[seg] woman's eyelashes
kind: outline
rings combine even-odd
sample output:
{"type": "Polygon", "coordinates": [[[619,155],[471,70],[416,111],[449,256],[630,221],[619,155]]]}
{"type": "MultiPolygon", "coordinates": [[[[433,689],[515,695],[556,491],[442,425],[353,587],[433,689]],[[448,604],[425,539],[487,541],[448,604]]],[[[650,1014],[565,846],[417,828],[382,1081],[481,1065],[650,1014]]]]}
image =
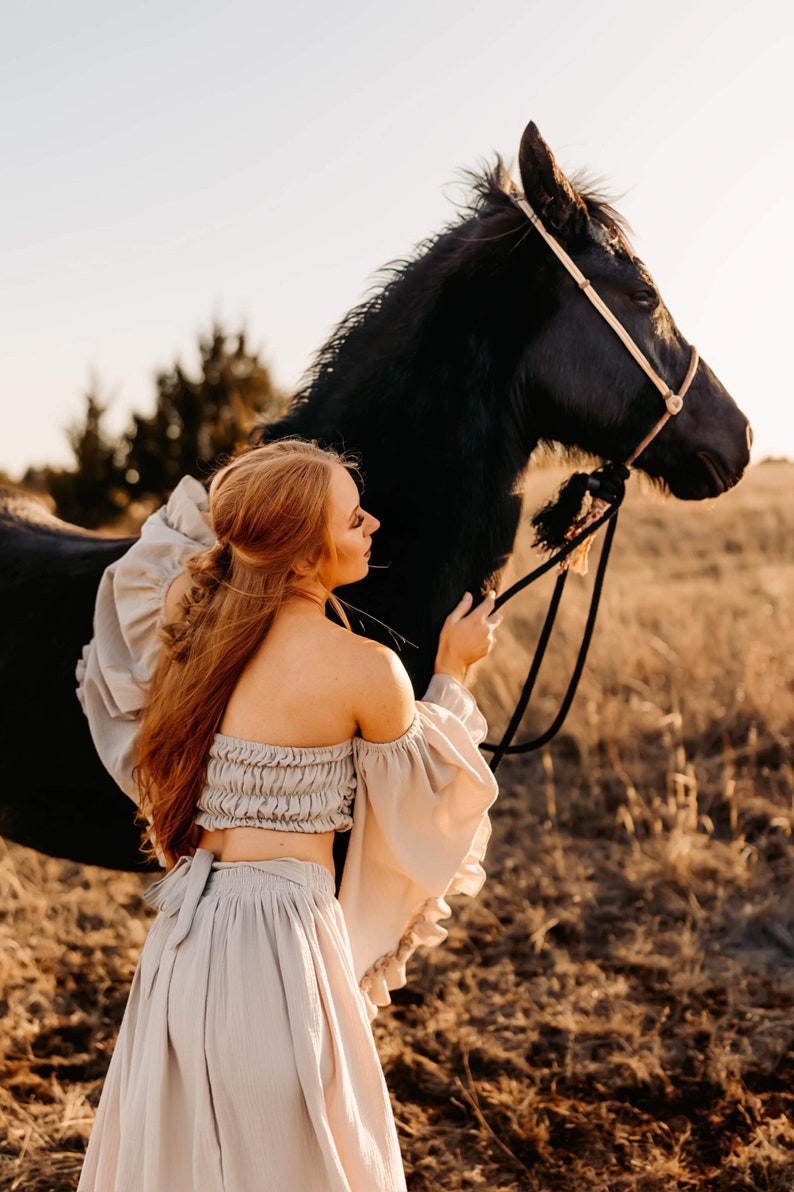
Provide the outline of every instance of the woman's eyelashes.
{"type": "Polygon", "coordinates": [[[353,529],[359,528],[363,524],[364,520],[364,514],[360,512],[353,524],[353,529]]]}

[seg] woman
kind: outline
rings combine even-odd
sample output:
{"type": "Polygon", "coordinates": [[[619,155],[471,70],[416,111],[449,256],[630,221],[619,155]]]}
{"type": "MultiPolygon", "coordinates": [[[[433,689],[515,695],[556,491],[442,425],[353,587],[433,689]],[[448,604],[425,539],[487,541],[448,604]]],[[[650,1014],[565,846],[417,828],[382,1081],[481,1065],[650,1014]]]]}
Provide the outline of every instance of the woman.
{"type": "Polygon", "coordinates": [[[405,978],[405,962],[417,945],[440,942],[448,892],[478,892],[495,783],[476,746],[486,727],[464,683],[468,667],[491,649],[496,624],[492,593],[473,611],[468,593],[444,624],[433,681],[424,701],[415,703],[408,676],[392,651],[326,619],[328,601],[345,617],[332,590],[365,577],[377,520],[362,509],[348,462],[310,443],[289,439],[249,451],[215,474],[209,488],[210,538],[199,526],[201,500],[189,484],[145,527],[140,543],[108,574],[98,601],[95,635],[81,669],[81,694],[101,756],[128,791],[136,785],[149,848],[166,861],[168,872],[145,896],[159,911],[143,949],[99,1106],[79,1186],[80,1192],[394,1192],[405,1187],[394,1122],[368,1019],[405,978]],[[334,896],[332,840],[336,831],[352,831],[338,902],[334,896]],[[163,646],[154,658],[152,609],[159,605],[163,646]],[[184,550],[201,539],[206,547],[181,571],[184,550]]]}

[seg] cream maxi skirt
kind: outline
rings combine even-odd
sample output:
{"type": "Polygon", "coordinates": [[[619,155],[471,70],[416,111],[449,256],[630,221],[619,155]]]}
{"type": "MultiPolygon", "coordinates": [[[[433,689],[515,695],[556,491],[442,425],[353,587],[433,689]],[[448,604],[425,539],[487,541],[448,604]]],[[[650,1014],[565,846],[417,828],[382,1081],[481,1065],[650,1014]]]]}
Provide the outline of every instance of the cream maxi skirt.
{"type": "Polygon", "coordinates": [[[144,945],[99,1105],[77,1192],[398,1192],[406,1187],[388,1095],[362,998],[356,984],[345,923],[326,867],[290,859],[263,862],[217,863],[209,851],[199,849],[193,858],[185,858],[145,895],[160,911],[144,945]]]}

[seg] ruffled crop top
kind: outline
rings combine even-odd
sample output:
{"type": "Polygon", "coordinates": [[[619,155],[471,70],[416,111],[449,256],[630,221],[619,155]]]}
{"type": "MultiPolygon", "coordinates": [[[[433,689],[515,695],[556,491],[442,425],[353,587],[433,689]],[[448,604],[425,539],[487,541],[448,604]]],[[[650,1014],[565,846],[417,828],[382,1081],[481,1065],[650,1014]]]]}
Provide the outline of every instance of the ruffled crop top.
{"type": "Polygon", "coordinates": [[[210,748],[205,783],[198,801],[195,822],[205,829],[253,827],[314,833],[349,830],[353,823],[352,809],[356,786],[356,773],[353,754],[353,740],[322,747],[274,746],[217,733],[210,748]]]}
{"type": "MultiPolygon", "coordinates": [[[[358,737],[326,748],[279,747],[216,734],[195,819],[203,827],[252,825],[302,831],[352,830],[339,892],[359,986],[369,1015],[390,1001],[389,991],[406,983],[405,963],[417,946],[438,944],[447,934],[440,921],[451,913],[445,897],[456,893],[477,894],[485,878],[482,861],[490,833],[488,809],[497,795],[496,782],[478,747],[487,727],[471,693],[449,676],[435,674],[407,732],[391,742],[377,743],[358,737]]],[[[191,555],[215,542],[203,516],[207,495],[197,480],[183,478],[167,504],[146,521],[139,541],[104,573],[97,596],[93,636],[77,666],[78,692],[99,756],[119,786],[136,800],[133,766],[137,724],[158,650],[167,588],[191,555]]]]}

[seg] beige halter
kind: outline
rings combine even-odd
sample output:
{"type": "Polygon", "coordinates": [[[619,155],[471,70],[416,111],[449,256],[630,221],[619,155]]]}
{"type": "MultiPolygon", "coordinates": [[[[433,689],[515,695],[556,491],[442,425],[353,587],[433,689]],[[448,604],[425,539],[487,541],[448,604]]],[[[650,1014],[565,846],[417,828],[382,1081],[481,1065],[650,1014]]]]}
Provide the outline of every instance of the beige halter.
{"type": "Polygon", "coordinates": [[[546,228],[538,215],[524,197],[518,191],[512,191],[510,196],[514,204],[521,209],[573,278],[595,308],[618,336],[632,356],[662,395],[666,408],[666,412],[625,462],[628,466],[632,464],[662,429],[670,418],[680,412],[686,394],[698,369],[699,357],[697,349],[692,345],[689,367],[679,391],[675,393],[659,375],[631,336],[607,306],[592,285],[559,242],[546,228]]]}

